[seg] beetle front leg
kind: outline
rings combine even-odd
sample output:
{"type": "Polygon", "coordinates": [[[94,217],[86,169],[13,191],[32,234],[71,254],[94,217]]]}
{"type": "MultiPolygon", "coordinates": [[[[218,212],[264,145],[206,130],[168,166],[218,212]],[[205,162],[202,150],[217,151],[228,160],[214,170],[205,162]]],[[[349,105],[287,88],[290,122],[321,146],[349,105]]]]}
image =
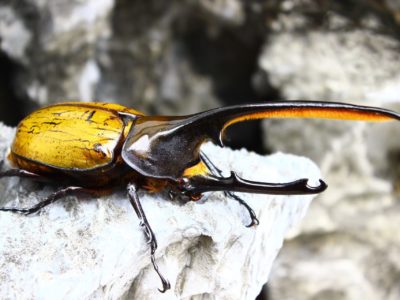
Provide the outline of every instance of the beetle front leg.
{"type": "Polygon", "coordinates": [[[168,280],[164,278],[160,272],[155,260],[155,252],[157,248],[157,241],[144,212],[141,205],[139,198],[137,194],[137,188],[135,184],[130,183],[127,188],[130,201],[140,221],[140,225],[142,228],[146,237],[147,241],[150,245],[151,255],[151,261],[154,269],[160,278],[163,286],[163,290],[158,290],[163,293],[170,288],[170,284],[168,280]]]}
{"type": "MultiPolygon", "coordinates": [[[[259,221],[253,209],[240,197],[233,193],[229,191],[224,191],[224,194],[228,197],[236,201],[237,201],[246,208],[250,216],[251,220],[250,224],[246,225],[246,227],[251,227],[259,224],[259,221]]],[[[222,177],[222,172],[207,156],[202,150],[200,153],[200,157],[212,174],[219,177],[222,177]]]]}

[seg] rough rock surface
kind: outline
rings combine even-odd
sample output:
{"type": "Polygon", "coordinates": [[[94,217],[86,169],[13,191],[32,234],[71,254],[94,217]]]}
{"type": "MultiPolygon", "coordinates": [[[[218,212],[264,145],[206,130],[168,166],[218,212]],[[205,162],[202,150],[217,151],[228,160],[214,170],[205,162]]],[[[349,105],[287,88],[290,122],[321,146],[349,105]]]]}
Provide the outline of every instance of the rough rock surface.
{"type": "MultiPolygon", "coordinates": [[[[121,103],[149,113],[180,114],[196,112],[219,105],[289,98],[354,101],[398,109],[399,65],[400,2],[396,0],[335,1],[325,0],[277,0],[259,1],[237,0],[138,1],[124,0],[56,0],[6,0],[0,2],[0,119],[13,125],[35,107],[63,100],[98,100],[121,103]]],[[[295,232],[287,256],[283,257],[270,289],[272,299],[298,298],[299,293],[304,298],[359,299],[364,290],[372,296],[400,298],[396,291],[399,271],[397,254],[400,243],[393,232],[397,211],[396,196],[389,192],[398,189],[399,175],[399,130],[397,124],[370,126],[352,123],[289,120],[284,122],[266,122],[265,148],[255,142],[262,140],[260,126],[256,124],[250,132],[235,130],[256,151],[283,150],[308,156],[317,161],[331,185],[326,195],[311,208],[312,218],[308,218],[303,227],[295,232]],[[325,243],[345,254],[332,257],[336,252],[327,251],[325,256],[306,250],[310,244],[315,249],[324,249],[325,243]],[[372,253],[371,257],[381,257],[377,263],[382,271],[376,272],[371,259],[361,253],[372,253]],[[345,278],[362,286],[362,291],[345,282],[345,278]],[[358,244],[362,232],[368,241],[358,244]],[[301,259],[310,263],[299,265],[301,259]]],[[[243,139],[237,145],[245,145],[243,139]]],[[[30,187],[24,180],[23,186],[30,187]]]]}
{"type": "MultiPolygon", "coordinates": [[[[400,212],[395,188],[398,184],[398,163],[400,124],[396,122],[370,125],[364,123],[315,120],[301,120],[279,121],[265,121],[265,140],[270,148],[308,156],[317,161],[330,184],[330,188],[310,210],[311,217],[292,234],[289,245],[281,255],[274,270],[270,289],[272,299],[296,299],[300,293],[304,299],[398,299],[400,295],[398,282],[400,241],[395,229],[399,224],[400,212]]],[[[387,34],[382,34],[382,24],[372,17],[364,19],[366,25],[362,28],[352,28],[349,24],[350,20],[332,14],[324,28],[318,28],[299,33],[299,29],[306,19],[294,13],[276,25],[280,29],[273,33],[259,60],[260,68],[269,75],[271,82],[287,99],[338,100],[385,107],[400,111],[398,94],[400,79],[398,75],[400,42],[387,34]]]]}
{"type": "MultiPolygon", "coordinates": [[[[5,212],[0,213],[0,298],[26,298],[52,299],[57,294],[57,298],[80,299],[239,299],[254,299],[268,278],[272,263],[281,247],[285,232],[303,217],[313,196],[279,196],[246,194],[242,196],[254,208],[260,220],[258,228],[247,228],[243,225],[250,221],[247,212],[237,202],[226,199],[222,193],[212,193],[201,203],[182,203],[166,200],[166,195],[152,195],[142,192],[140,196],[145,211],[158,240],[157,258],[161,269],[171,282],[172,290],[162,295],[156,289],[161,284],[150,264],[147,246],[132,207],[122,189],[111,196],[89,200],[69,199],[50,205],[37,215],[27,217],[5,212]]],[[[315,183],[319,178],[319,169],[308,159],[278,153],[266,158],[244,150],[234,151],[207,144],[203,148],[222,170],[236,169],[241,176],[253,180],[276,182],[284,182],[306,177],[315,183]]],[[[40,185],[27,180],[13,178],[0,180],[1,205],[14,206],[30,206],[53,190],[49,185],[40,185]]],[[[10,142],[14,130],[8,127],[0,126],[0,150],[3,155],[10,142]]]]}

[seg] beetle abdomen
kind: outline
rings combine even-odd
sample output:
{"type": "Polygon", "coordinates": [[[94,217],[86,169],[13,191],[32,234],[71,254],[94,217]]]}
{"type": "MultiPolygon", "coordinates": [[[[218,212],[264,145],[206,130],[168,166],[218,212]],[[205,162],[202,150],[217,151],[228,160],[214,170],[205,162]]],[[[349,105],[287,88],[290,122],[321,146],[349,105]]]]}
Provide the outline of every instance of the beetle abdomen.
{"type": "Polygon", "coordinates": [[[81,171],[104,167],[114,161],[116,151],[120,149],[126,133],[124,122],[116,110],[109,109],[100,104],[92,103],[70,103],[51,106],[34,112],[21,121],[18,126],[16,135],[11,148],[11,158],[15,164],[26,169],[29,162],[67,171],[81,171]],[[23,167],[21,160],[26,160],[23,167]]]}

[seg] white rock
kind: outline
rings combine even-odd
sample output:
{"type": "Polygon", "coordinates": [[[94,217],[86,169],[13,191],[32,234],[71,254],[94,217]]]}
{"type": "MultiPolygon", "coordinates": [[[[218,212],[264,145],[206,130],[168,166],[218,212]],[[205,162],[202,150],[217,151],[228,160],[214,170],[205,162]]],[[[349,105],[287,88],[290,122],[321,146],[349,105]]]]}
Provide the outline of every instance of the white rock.
{"type": "MultiPolygon", "coordinates": [[[[0,298],[39,299],[103,299],[187,299],[254,299],[268,278],[272,263],[281,247],[285,232],[303,217],[313,196],[278,196],[245,194],[241,196],[255,209],[261,224],[256,228],[246,228],[249,218],[247,211],[236,202],[225,198],[222,193],[209,194],[206,201],[182,203],[168,200],[165,195],[140,193],[141,202],[158,240],[158,249],[156,253],[161,270],[171,282],[173,289],[162,295],[156,290],[161,285],[150,263],[149,250],[135,214],[122,188],[109,197],[87,200],[67,199],[50,205],[39,214],[27,217],[5,212],[0,212],[0,298]]],[[[284,182],[306,177],[316,181],[320,176],[318,168],[308,159],[278,153],[265,158],[243,150],[239,151],[225,150],[209,144],[203,148],[220,168],[237,170],[239,174],[248,179],[275,182],[284,182]]],[[[29,180],[7,179],[0,180],[3,206],[30,206],[53,190],[47,185],[32,184],[29,180]]],[[[0,126],[0,150],[4,151],[13,133],[11,129],[0,126]]]]}

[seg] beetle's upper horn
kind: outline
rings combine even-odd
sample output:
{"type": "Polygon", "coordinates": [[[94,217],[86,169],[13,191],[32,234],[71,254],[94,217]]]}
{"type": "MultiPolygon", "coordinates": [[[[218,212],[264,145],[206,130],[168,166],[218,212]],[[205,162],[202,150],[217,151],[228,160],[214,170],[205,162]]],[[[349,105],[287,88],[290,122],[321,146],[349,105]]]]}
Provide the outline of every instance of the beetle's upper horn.
{"type": "Polygon", "coordinates": [[[349,120],[370,121],[374,122],[387,121],[395,119],[400,120],[400,116],[398,113],[385,109],[375,107],[363,106],[334,102],[304,101],[285,101],[281,102],[273,102],[258,104],[241,105],[219,108],[193,115],[192,119],[196,119],[193,123],[199,122],[207,126],[213,126],[215,131],[219,132],[218,140],[219,144],[223,145],[222,139],[224,130],[229,126],[235,123],[250,120],[269,118],[315,118],[328,119],[349,120]]]}

